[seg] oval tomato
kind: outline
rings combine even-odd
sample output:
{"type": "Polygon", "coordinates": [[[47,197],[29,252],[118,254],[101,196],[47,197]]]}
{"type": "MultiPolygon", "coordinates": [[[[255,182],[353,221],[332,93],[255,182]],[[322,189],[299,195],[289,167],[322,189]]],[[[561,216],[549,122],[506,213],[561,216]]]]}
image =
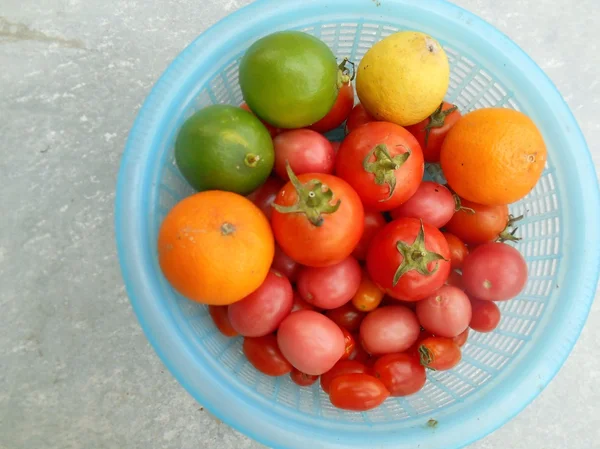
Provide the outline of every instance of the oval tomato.
{"type": "Polygon", "coordinates": [[[346,259],[352,252],[361,238],[364,227],[364,210],[359,197],[349,184],[335,176],[323,174],[307,174],[297,177],[289,170],[291,181],[282,188],[273,205],[274,209],[271,219],[271,223],[276,241],[291,258],[304,265],[320,267],[334,265],[346,259]]]}
{"type": "Polygon", "coordinates": [[[293,303],[291,313],[301,310],[315,310],[315,307],[311,304],[308,303],[301,298],[299,294],[295,291],[294,290],[293,299],[293,303]]]}
{"type": "Polygon", "coordinates": [[[266,182],[256,190],[248,195],[247,198],[251,201],[270,219],[272,212],[272,205],[279,192],[285,183],[280,179],[272,176],[267,178],[266,182]]]}
{"type": "Polygon", "coordinates": [[[248,337],[260,337],[274,332],[285,317],[291,313],[293,302],[293,292],[291,284],[287,278],[275,270],[270,270],[265,280],[258,289],[240,301],[229,305],[228,314],[229,320],[233,328],[241,335],[248,337]]]}
{"type": "Polygon", "coordinates": [[[403,306],[387,306],[375,310],[367,315],[361,324],[360,329],[360,338],[363,346],[367,352],[373,355],[380,355],[398,352],[402,352],[410,348],[418,338],[420,333],[420,326],[416,314],[409,309],[403,306]]]}
{"type": "Polygon", "coordinates": [[[453,195],[447,188],[440,184],[429,181],[422,181],[414,195],[401,205],[390,212],[393,219],[408,217],[422,219],[424,223],[427,223],[437,228],[440,228],[447,224],[455,212],[455,203],[453,195]]]}
{"type": "Polygon", "coordinates": [[[361,261],[365,260],[371,242],[376,233],[387,224],[387,223],[381,212],[369,210],[365,210],[364,217],[364,230],[360,240],[352,254],[355,258],[361,261]]]}
{"type": "Polygon", "coordinates": [[[350,359],[356,350],[356,342],[353,335],[345,328],[341,328],[344,335],[345,343],[345,350],[344,354],[340,360],[345,360],[350,359]]]}
{"type": "Polygon", "coordinates": [[[499,308],[494,302],[490,301],[475,299],[471,299],[472,313],[470,324],[471,329],[483,333],[491,332],[497,328],[501,318],[501,313],[499,308]]]}
{"type": "Polygon", "coordinates": [[[413,218],[401,218],[388,223],[373,239],[367,257],[367,270],[372,280],[394,298],[406,301],[417,301],[430,295],[443,285],[450,272],[450,253],[448,245],[443,235],[437,228],[413,218]]]}
{"type": "Polygon", "coordinates": [[[448,244],[450,250],[451,262],[451,266],[452,270],[461,269],[463,265],[465,259],[469,253],[469,250],[465,243],[453,234],[446,232],[442,232],[448,244]]]}
{"type": "Polygon", "coordinates": [[[386,354],[377,360],[374,365],[373,370],[376,378],[382,381],[391,396],[397,397],[406,396],[416,393],[422,389],[426,382],[426,373],[425,369],[420,363],[419,358],[405,353],[386,354]]]}
{"type": "Polygon", "coordinates": [[[468,339],[469,333],[469,328],[467,328],[460,334],[452,339],[459,347],[461,347],[465,345],[468,339]]]}
{"type": "Polygon", "coordinates": [[[518,250],[504,243],[489,243],[478,246],[465,260],[463,270],[463,281],[467,291],[475,297],[484,300],[501,301],[513,298],[519,294],[525,286],[527,281],[527,265],[525,260],[518,250]]]}
{"type": "Polygon", "coordinates": [[[366,314],[357,310],[350,302],[335,309],[329,310],[326,312],[326,316],[340,326],[350,331],[355,331],[359,329],[360,325],[366,314]]]}
{"type": "Polygon", "coordinates": [[[352,299],[353,306],[358,310],[362,312],[369,312],[376,309],[381,303],[383,299],[384,293],[370,278],[367,272],[363,270],[360,284],[357,291],[352,299]]]}
{"type": "Polygon", "coordinates": [[[428,368],[440,371],[452,369],[460,362],[462,356],[460,348],[452,339],[443,337],[429,337],[421,342],[419,348],[420,360],[422,365],[428,368]]]}
{"type": "Polygon", "coordinates": [[[331,144],[324,136],[315,131],[307,129],[297,129],[283,132],[273,139],[275,154],[274,170],[280,178],[287,181],[289,177],[286,170],[286,162],[290,165],[295,174],[299,175],[307,173],[332,173],[335,163],[335,153],[331,144]]]}
{"type": "Polygon", "coordinates": [[[344,335],[338,325],[323,315],[315,311],[304,310],[295,312],[288,316],[281,324],[277,333],[277,341],[284,357],[297,369],[307,374],[314,375],[320,375],[330,370],[343,355],[345,350],[345,342],[344,335]]]}
{"type": "Polygon", "coordinates": [[[425,161],[435,163],[440,161],[440,153],[442,144],[447,134],[451,128],[462,116],[456,105],[444,101],[432,115],[424,120],[414,125],[407,126],[407,130],[413,134],[421,146],[423,150],[425,161]]]}
{"type": "Polygon", "coordinates": [[[272,264],[272,268],[279,272],[288,278],[290,282],[295,283],[302,266],[292,259],[277,245],[275,245],[275,249],[274,258],[272,264]]]}
{"type": "Polygon", "coordinates": [[[342,143],[337,155],[335,168],[337,176],[347,181],[357,192],[366,208],[381,211],[390,211],[409,199],[417,190],[421,182],[424,171],[424,163],[421,149],[417,141],[410,133],[400,126],[389,122],[370,122],[358,128],[347,136],[342,143]]]}
{"type": "Polygon", "coordinates": [[[320,381],[321,387],[325,393],[329,393],[329,388],[333,379],[341,375],[355,373],[367,373],[368,369],[365,364],[355,360],[341,360],[334,365],[329,371],[325,373],[321,376],[320,381]]]}
{"type": "Polygon", "coordinates": [[[351,256],[336,264],[325,267],[304,267],[300,272],[298,276],[297,288],[300,295],[307,302],[319,308],[326,309],[334,309],[342,306],[347,303],[352,299],[359,287],[361,280],[361,269],[359,263],[351,256]]]}
{"type": "Polygon", "coordinates": [[[354,374],[345,374],[337,377],[331,382],[329,395],[331,403],[336,407],[341,409],[353,411],[364,411],[373,409],[378,407],[389,397],[390,393],[379,379],[369,375],[356,373],[354,374]]]}
{"type": "Polygon", "coordinates": [[[270,334],[262,337],[248,337],[244,338],[243,351],[247,359],[256,369],[264,374],[271,376],[279,376],[287,374],[291,372],[293,367],[285,358],[279,348],[275,335],[270,334]]]}
{"type": "Polygon", "coordinates": [[[291,380],[295,383],[300,386],[310,386],[314,384],[319,378],[319,376],[311,375],[302,372],[294,368],[290,374],[291,380]]]}
{"type": "Polygon", "coordinates": [[[347,120],[345,130],[346,134],[350,133],[359,127],[367,123],[376,121],[376,119],[369,114],[366,110],[363,105],[359,103],[352,110],[347,120]]]}
{"type": "Polygon", "coordinates": [[[466,294],[461,290],[455,287],[446,285],[437,290],[434,294],[423,300],[417,302],[416,310],[421,326],[436,336],[453,338],[459,335],[467,329],[471,320],[472,313],[470,301],[466,294]]]}
{"type": "Polygon", "coordinates": [[[220,332],[225,336],[230,337],[234,337],[239,335],[237,331],[233,328],[229,320],[228,315],[228,306],[218,306],[210,305],[208,309],[211,317],[215,325],[220,332]]]}

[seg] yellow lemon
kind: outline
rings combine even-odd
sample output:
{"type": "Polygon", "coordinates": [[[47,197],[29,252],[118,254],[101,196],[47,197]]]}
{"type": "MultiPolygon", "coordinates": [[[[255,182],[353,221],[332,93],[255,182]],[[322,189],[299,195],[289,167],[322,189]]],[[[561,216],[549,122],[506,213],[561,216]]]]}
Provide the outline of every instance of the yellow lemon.
{"type": "Polygon", "coordinates": [[[390,35],[374,45],[366,54],[360,63],[356,79],[356,89],[361,102],[367,111],[378,120],[388,121],[404,126],[416,124],[431,115],[441,103],[448,89],[450,72],[447,56],[441,45],[430,36],[419,32],[405,31],[390,35]]]}

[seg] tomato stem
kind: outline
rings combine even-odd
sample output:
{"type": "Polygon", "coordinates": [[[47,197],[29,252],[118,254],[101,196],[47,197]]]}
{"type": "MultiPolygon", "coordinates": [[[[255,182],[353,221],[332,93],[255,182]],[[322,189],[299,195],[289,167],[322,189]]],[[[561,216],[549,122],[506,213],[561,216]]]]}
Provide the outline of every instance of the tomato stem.
{"type": "Polygon", "coordinates": [[[342,85],[347,84],[353,81],[356,73],[355,68],[355,64],[350,61],[348,57],[345,57],[342,62],[338,67],[339,70],[338,75],[338,88],[342,88],[342,85]],[[352,72],[347,68],[346,64],[350,64],[352,68],[352,72]]]}
{"type": "Polygon", "coordinates": [[[286,170],[293,186],[296,191],[298,198],[297,202],[293,205],[289,206],[284,206],[274,203],[272,205],[276,211],[283,214],[292,213],[300,213],[305,214],[309,221],[315,226],[319,227],[323,225],[324,221],[323,214],[331,214],[336,212],[339,208],[342,201],[338,199],[335,204],[331,204],[334,194],[329,187],[318,180],[314,179],[302,184],[293,171],[288,161],[286,161],[286,170]]]}
{"type": "Polygon", "coordinates": [[[433,363],[434,359],[433,353],[425,346],[424,345],[420,345],[418,349],[420,360],[421,365],[425,367],[434,371],[437,371],[429,366],[433,363]]]}
{"type": "Polygon", "coordinates": [[[455,212],[463,211],[470,214],[475,214],[476,212],[474,209],[462,206],[462,202],[460,197],[454,192],[452,192],[455,204],[455,212]]]}
{"type": "Polygon", "coordinates": [[[512,216],[514,215],[509,215],[509,219],[505,228],[499,235],[497,241],[503,243],[509,241],[513,242],[517,242],[523,239],[515,235],[518,229],[518,227],[514,225],[525,217],[523,215],[516,217],[512,216]]]}
{"type": "Polygon", "coordinates": [[[425,140],[424,138],[425,148],[429,147],[428,146],[428,142],[431,129],[443,127],[445,122],[446,117],[451,114],[459,108],[455,105],[448,109],[442,112],[442,110],[444,103],[442,102],[438,108],[431,114],[429,118],[429,122],[425,128],[425,140]]]}
{"type": "Polygon", "coordinates": [[[388,184],[389,188],[389,194],[387,198],[380,200],[380,202],[389,200],[393,195],[395,191],[397,181],[395,172],[407,161],[411,154],[410,149],[404,153],[392,157],[389,152],[388,147],[384,144],[378,144],[366,155],[363,161],[363,169],[367,172],[375,175],[374,182],[378,185],[388,184]],[[375,159],[371,161],[373,155],[375,159]]]}

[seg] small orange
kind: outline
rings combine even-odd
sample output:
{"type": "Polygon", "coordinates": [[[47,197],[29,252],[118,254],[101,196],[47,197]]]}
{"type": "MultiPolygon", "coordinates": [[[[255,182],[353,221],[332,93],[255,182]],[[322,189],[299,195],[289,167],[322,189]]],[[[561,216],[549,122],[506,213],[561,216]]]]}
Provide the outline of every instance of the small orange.
{"type": "Polygon", "coordinates": [[[521,112],[504,108],[487,108],[474,111],[461,118],[449,132],[442,146],[441,155],[441,166],[450,187],[462,198],[484,205],[505,205],[515,202],[527,195],[537,183],[544,169],[547,157],[547,151],[542,135],[532,120],[521,112]]]}
{"type": "Polygon", "coordinates": [[[219,191],[205,191],[186,198],[177,204],[169,213],[163,222],[159,231],[158,244],[159,263],[166,278],[177,291],[191,300],[210,305],[226,305],[239,301],[259,287],[266,278],[274,256],[274,238],[268,221],[262,212],[251,201],[235,193],[219,191]]]}

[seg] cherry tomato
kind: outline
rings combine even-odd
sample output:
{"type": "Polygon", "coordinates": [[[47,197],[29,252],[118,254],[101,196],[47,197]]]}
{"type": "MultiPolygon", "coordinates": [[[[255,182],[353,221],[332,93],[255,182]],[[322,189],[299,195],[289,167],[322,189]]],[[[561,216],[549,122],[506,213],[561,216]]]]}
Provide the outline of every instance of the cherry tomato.
{"type": "Polygon", "coordinates": [[[450,285],[458,288],[464,291],[465,290],[464,285],[463,279],[462,278],[462,274],[454,270],[452,270],[446,282],[447,285],[450,285]]]}
{"type": "Polygon", "coordinates": [[[400,126],[389,122],[372,122],[359,127],[345,138],[337,154],[335,170],[337,175],[348,182],[357,192],[366,208],[381,211],[389,211],[399,206],[415,194],[421,182],[424,171],[424,163],[420,146],[416,140],[410,133],[400,126]]]}
{"type": "Polygon", "coordinates": [[[467,329],[457,336],[452,339],[459,347],[461,347],[465,345],[468,339],[469,333],[469,328],[467,328],[467,329]]]}
{"type": "Polygon", "coordinates": [[[387,306],[375,310],[367,315],[361,324],[360,329],[360,339],[366,351],[373,355],[380,355],[405,351],[416,341],[420,333],[420,326],[415,313],[409,309],[403,306],[387,306]]]}
{"type": "Polygon", "coordinates": [[[287,374],[292,371],[292,366],[283,355],[278,346],[277,338],[272,334],[261,337],[248,337],[244,338],[243,351],[246,357],[249,361],[256,369],[264,374],[271,376],[279,376],[287,374]]]}
{"type": "Polygon", "coordinates": [[[422,328],[420,333],[415,343],[406,351],[405,352],[410,355],[419,358],[420,356],[419,352],[419,348],[422,342],[428,338],[433,337],[432,333],[422,328]]]}
{"type": "Polygon", "coordinates": [[[377,308],[383,300],[384,293],[370,278],[367,272],[363,270],[362,275],[361,282],[357,291],[352,299],[353,306],[358,310],[362,312],[369,312],[377,308]]]}
{"type": "Polygon", "coordinates": [[[273,139],[275,154],[275,159],[274,170],[281,179],[290,180],[286,170],[286,162],[288,162],[296,175],[308,173],[324,173],[329,174],[333,172],[335,161],[335,154],[331,143],[322,135],[314,131],[307,129],[298,129],[283,132],[273,139]]]}
{"type": "Polygon", "coordinates": [[[228,315],[228,306],[217,306],[211,305],[207,308],[209,309],[209,313],[214,323],[217,328],[224,336],[231,337],[235,337],[239,335],[237,331],[233,328],[229,320],[228,315]]]}
{"type": "Polygon", "coordinates": [[[461,118],[461,114],[457,107],[447,102],[443,102],[437,110],[429,117],[415,125],[407,126],[407,130],[413,134],[419,142],[423,150],[425,161],[434,163],[440,161],[440,153],[442,144],[450,128],[461,118]]]}
{"type": "Polygon", "coordinates": [[[271,222],[276,241],[287,255],[300,264],[319,267],[334,265],[346,259],[352,252],[360,240],[364,227],[364,210],[359,197],[349,184],[335,176],[323,174],[305,174],[297,178],[290,170],[292,180],[283,187],[275,201],[271,222]]]}
{"type": "Polygon", "coordinates": [[[373,368],[374,374],[384,385],[391,395],[396,397],[407,396],[416,393],[422,389],[426,382],[426,373],[425,369],[420,363],[419,358],[405,353],[386,354],[376,361],[373,368]]]}
{"type": "Polygon", "coordinates": [[[293,291],[289,280],[277,271],[271,269],[263,283],[258,289],[240,301],[229,305],[228,316],[232,326],[240,335],[251,337],[260,337],[274,332],[285,317],[291,313],[293,302],[293,291]]]}
{"type": "Polygon", "coordinates": [[[292,313],[280,324],[277,336],[277,340],[282,353],[296,369],[311,375],[320,375],[331,369],[340,358],[344,355],[345,347],[344,335],[338,325],[323,315],[315,311],[302,310],[292,313]]]}
{"type": "Polygon", "coordinates": [[[497,328],[501,318],[501,313],[499,308],[494,302],[472,298],[471,300],[472,312],[472,316],[470,324],[471,329],[483,333],[491,332],[497,328]]]}
{"type": "Polygon", "coordinates": [[[353,335],[349,331],[342,327],[341,329],[344,335],[345,343],[345,350],[344,354],[340,360],[345,360],[350,359],[356,350],[356,343],[353,335]]]}
{"type": "Polygon", "coordinates": [[[328,310],[325,315],[341,327],[353,332],[359,329],[362,321],[365,318],[366,314],[357,310],[350,302],[335,309],[328,310]]]}
{"type": "MultiPolygon", "coordinates": [[[[278,134],[282,132],[282,129],[278,128],[277,128],[262,120],[261,121],[268,131],[270,133],[271,137],[274,137],[278,135],[278,134]]],[[[242,103],[240,107],[245,110],[254,114],[254,113],[245,102],[243,103],[242,103]]]]}
{"type": "Polygon", "coordinates": [[[302,299],[315,306],[324,309],[335,309],[347,303],[352,299],[359,287],[361,280],[361,269],[359,264],[351,255],[337,264],[325,267],[304,267],[298,275],[297,288],[302,299]]]}
{"type": "Polygon", "coordinates": [[[462,356],[460,348],[452,339],[443,337],[429,337],[421,342],[419,348],[420,360],[422,365],[428,368],[440,371],[452,369],[460,362],[462,356]]]}
{"type": "Polygon", "coordinates": [[[368,249],[375,234],[386,225],[386,221],[383,215],[377,211],[365,210],[364,219],[364,230],[361,238],[358,244],[355,248],[352,254],[355,258],[362,261],[366,259],[368,249]]]}
{"type": "Polygon", "coordinates": [[[270,219],[272,212],[272,204],[284,184],[284,182],[278,178],[274,177],[269,177],[263,185],[246,197],[251,201],[270,219]]]}
{"type": "Polygon", "coordinates": [[[367,123],[376,121],[376,119],[369,114],[363,106],[362,104],[357,104],[352,110],[347,120],[345,130],[347,135],[353,131],[357,128],[367,123]]]}
{"type": "Polygon", "coordinates": [[[469,299],[463,291],[453,286],[443,286],[429,297],[417,303],[416,308],[416,313],[422,327],[437,336],[453,338],[459,335],[467,329],[471,320],[472,313],[469,299]]]}
{"type": "Polygon", "coordinates": [[[452,270],[461,269],[463,265],[464,260],[469,253],[469,250],[462,240],[461,240],[453,234],[446,232],[442,232],[448,244],[450,250],[451,262],[451,266],[452,270]]]}
{"type": "Polygon", "coordinates": [[[275,245],[275,249],[274,258],[272,264],[272,268],[278,271],[289,279],[291,283],[296,283],[300,269],[302,268],[301,265],[296,262],[292,259],[277,245],[275,245]]]}
{"type": "Polygon", "coordinates": [[[319,376],[310,375],[302,372],[294,368],[290,374],[290,376],[293,382],[300,386],[310,386],[314,384],[319,378],[319,376]]]}
{"type": "Polygon", "coordinates": [[[341,375],[347,374],[358,373],[367,373],[368,369],[365,364],[355,360],[341,360],[334,365],[329,371],[325,373],[321,376],[320,381],[321,387],[325,393],[329,393],[329,388],[333,379],[341,375]]]}
{"type": "Polygon", "coordinates": [[[459,199],[459,208],[445,227],[447,231],[453,234],[464,242],[469,245],[476,245],[489,242],[501,238],[514,241],[519,239],[510,234],[509,230],[518,219],[512,218],[509,214],[508,207],[504,205],[500,206],[490,206],[477,204],[463,199],[459,199]]]}
{"type": "Polygon", "coordinates": [[[382,382],[378,379],[367,374],[360,374],[356,373],[338,376],[331,382],[329,395],[331,403],[336,407],[344,410],[357,411],[364,411],[373,409],[378,407],[391,395],[382,382]]]}
{"type": "Polygon", "coordinates": [[[300,296],[296,291],[294,291],[293,298],[292,313],[301,310],[315,310],[315,307],[312,305],[303,300],[300,296]]]}
{"type": "Polygon", "coordinates": [[[513,247],[503,243],[488,243],[479,246],[465,259],[463,269],[463,281],[468,292],[479,299],[497,301],[507,300],[515,297],[523,290],[527,281],[527,264],[522,255],[513,247]]]}
{"type": "Polygon", "coordinates": [[[349,62],[345,59],[339,67],[342,72],[342,82],[335,104],[326,116],[322,119],[309,127],[311,129],[318,132],[323,133],[330,131],[337,128],[347,119],[353,108],[354,104],[354,89],[352,83],[352,78],[346,66],[349,62]]]}
{"type": "Polygon", "coordinates": [[[443,285],[448,277],[451,268],[449,247],[443,235],[437,228],[413,218],[400,218],[389,223],[377,233],[372,242],[367,257],[367,270],[372,280],[390,296],[394,298],[406,301],[417,301],[430,295],[443,285]]]}
{"type": "Polygon", "coordinates": [[[409,217],[422,219],[424,223],[427,223],[437,228],[440,228],[447,224],[454,214],[455,210],[455,203],[453,195],[447,188],[440,184],[429,181],[422,181],[415,194],[400,206],[390,212],[393,219],[404,217],[409,217]]]}

